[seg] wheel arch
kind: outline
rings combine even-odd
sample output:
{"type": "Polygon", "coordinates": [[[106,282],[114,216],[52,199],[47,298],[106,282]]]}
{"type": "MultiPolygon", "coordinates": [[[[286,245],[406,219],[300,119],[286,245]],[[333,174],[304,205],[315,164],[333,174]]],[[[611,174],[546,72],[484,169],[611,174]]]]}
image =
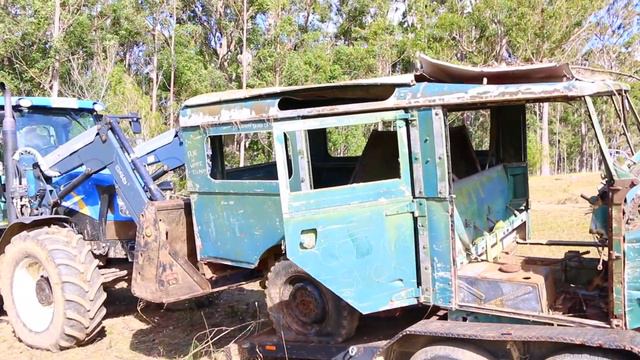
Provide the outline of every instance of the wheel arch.
{"type": "Polygon", "coordinates": [[[4,253],[6,247],[14,236],[26,230],[52,225],[61,225],[70,226],[72,223],[69,217],[61,215],[52,215],[48,216],[26,217],[17,219],[6,228],[0,237],[0,255],[4,253]]]}
{"type": "Polygon", "coordinates": [[[278,260],[282,259],[285,254],[281,242],[277,244],[272,246],[266,250],[261,254],[259,259],[254,267],[262,271],[266,274],[270,269],[278,260]]]}

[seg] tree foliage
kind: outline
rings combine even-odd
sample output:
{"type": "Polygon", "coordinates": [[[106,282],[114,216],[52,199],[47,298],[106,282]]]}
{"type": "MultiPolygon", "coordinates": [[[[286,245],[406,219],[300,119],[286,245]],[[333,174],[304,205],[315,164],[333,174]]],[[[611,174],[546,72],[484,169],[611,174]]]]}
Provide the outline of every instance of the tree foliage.
{"type": "MultiPolygon", "coordinates": [[[[248,87],[284,86],[331,82],[414,71],[417,52],[422,52],[439,59],[472,65],[504,65],[540,62],[566,62],[636,74],[640,68],[640,1],[632,0],[418,0],[247,0],[248,87]]],[[[146,135],[150,136],[175,123],[175,115],[182,101],[197,94],[242,87],[243,0],[0,0],[0,77],[18,93],[30,95],[50,95],[57,78],[60,85],[60,95],[95,99],[105,102],[111,112],[137,111],[143,115],[146,135]],[[57,3],[61,9],[59,36],[55,36],[52,14],[57,3]]],[[[569,106],[550,106],[549,137],[554,171],[585,169],[584,143],[591,141],[580,134],[585,116],[569,106]]],[[[534,171],[544,159],[540,158],[540,128],[538,111],[530,111],[530,154],[534,171]]],[[[347,147],[358,148],[362,140],[355,135],[343,137],[347,147]]],[[[631,84],[634,97],[640,96],[640,86],[636,82],[631,84]]],[[[612,132],[607,135],[614,139],[618,135],[612,132]]]]}

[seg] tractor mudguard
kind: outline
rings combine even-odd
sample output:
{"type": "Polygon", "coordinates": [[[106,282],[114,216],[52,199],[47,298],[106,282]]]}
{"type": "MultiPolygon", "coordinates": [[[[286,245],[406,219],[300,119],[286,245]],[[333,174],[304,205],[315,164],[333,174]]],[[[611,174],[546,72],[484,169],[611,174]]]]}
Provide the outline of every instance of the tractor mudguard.
{"type": "Polygon", "coordinates": [[[0,254],[4,253],[5,248],[10,242],[13,237],[17,234],[29,229],[46,226],[54,224],[68,225],[72,223],[69,217],[61,215],[50,215],[48,216],[31,216],[19,218],[12,223],[5,229],[0,238],[0,254]]]}

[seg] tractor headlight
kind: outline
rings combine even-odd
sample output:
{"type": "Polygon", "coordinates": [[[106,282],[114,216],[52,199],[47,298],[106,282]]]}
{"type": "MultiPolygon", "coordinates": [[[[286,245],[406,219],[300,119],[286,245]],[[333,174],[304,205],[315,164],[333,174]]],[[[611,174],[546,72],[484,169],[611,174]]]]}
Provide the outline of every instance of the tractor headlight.
{"type": "Polygon", "coordinates": [[[17,100],[18,107],[19,106],[25,108],[31,107],[33,104],[31,100],[29,100],[31,99],[21,98],[17,100]]]}
{"type": "Polygon", "coordinates": [[[100,112],[104,110],[105,110],[105,106],[103,104],[99,103],[95,102],[97,103],[94,103],[93,107],[96,112],[100,112]]]}

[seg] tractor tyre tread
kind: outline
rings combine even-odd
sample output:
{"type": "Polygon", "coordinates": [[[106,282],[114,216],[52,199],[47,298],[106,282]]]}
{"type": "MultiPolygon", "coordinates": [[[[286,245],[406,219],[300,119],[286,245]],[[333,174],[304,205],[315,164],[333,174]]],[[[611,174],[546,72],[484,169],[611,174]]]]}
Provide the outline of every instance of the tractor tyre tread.
{"type": "Polygon", "coordinates": [[[103,279],[97,266],[89,244],[78,234],[70,228],[54,225],[25,231],[15,236],[7,246],[0,267],[1,274],[13,273],[13,266],[27,254],[47,253],[48,263],[43,265],[50,277],[54,277],[53,283],[59,283],[59,289],[53,289],[54,306],[63,301],[63,312],[55,311],[53,321],[44,332],[36,333],[27,328],[18,317],[15,305],[12,301],[7,301],[11,296],[12,276],[1,276],[0,281],[0,290],[5,301],[5,309],[17,337],[30,347],[49,350],[54,352],[82,345],[92,340],[101,329],[106,310],[104,306],[106,295],[102,286],[103,279]]]}

